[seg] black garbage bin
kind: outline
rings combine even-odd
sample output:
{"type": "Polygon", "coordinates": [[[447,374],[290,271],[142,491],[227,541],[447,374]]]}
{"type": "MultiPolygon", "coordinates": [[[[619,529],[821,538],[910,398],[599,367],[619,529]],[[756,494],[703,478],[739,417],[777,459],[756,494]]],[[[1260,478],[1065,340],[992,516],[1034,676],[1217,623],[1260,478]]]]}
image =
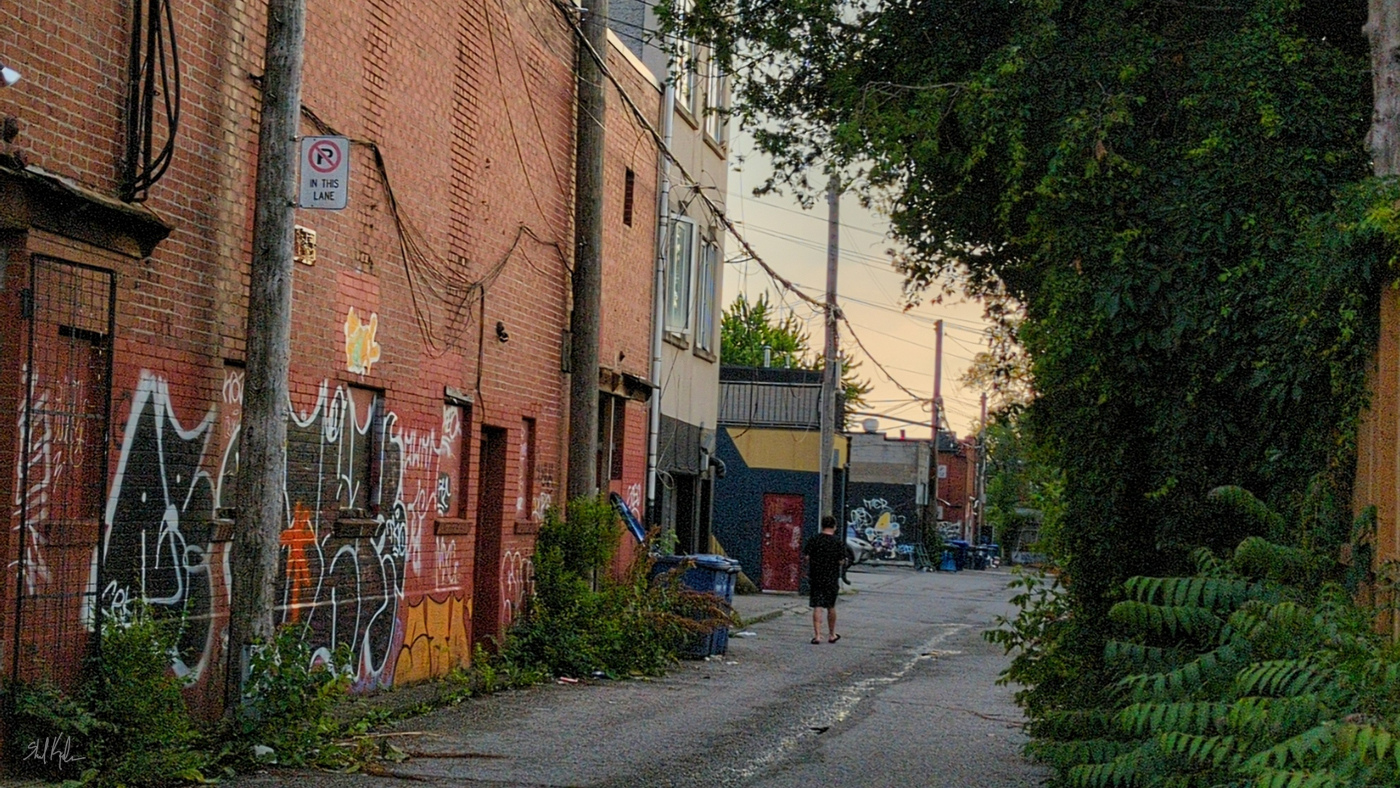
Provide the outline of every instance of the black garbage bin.
{"type": "MultiPolygon", "coordinates": [[[[657,556],[652,570],[653,576],[685,567],[680,579],[682,586],[693,591],[712,594],[723,600],[726,608],[732,607],[734,590],[741,567],[738,561],[717,554],[699,554],[695,555],[673,555],[657,556]]],[[[721,655],[727,652],[729,629],[727,625],[717,628],[708,634],[695,636],[681,649],[681,656],[691,658],[703,658],[707,656],[721,655]]]]}
{"type": "Polygon", "coordinates": [[[973,548],[972,557],[972,568],[976,570],[985,570],[989,564],[989,549],[987,545],[983,544],[979,544],[973,548]]]}

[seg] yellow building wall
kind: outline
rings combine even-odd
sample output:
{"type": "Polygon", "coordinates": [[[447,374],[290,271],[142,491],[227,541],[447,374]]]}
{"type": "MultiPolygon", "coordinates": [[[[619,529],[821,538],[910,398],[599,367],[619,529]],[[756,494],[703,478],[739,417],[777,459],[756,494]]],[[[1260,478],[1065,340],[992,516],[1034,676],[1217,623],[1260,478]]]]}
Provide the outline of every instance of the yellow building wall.
{"type": "MultiPolygon", "coordinates": [[[[751,468],[757,468],[794,471],[819,472],[819,459],[821,446],[820,433],[812,431],[750,428],[729,429],[729,434],[746,465],[751,468]]],[[[847,464],[849,451],[849,440],[844,436],[835,436],[834,449],[837,453],[836,467],[844,468],[847,464]]]]}

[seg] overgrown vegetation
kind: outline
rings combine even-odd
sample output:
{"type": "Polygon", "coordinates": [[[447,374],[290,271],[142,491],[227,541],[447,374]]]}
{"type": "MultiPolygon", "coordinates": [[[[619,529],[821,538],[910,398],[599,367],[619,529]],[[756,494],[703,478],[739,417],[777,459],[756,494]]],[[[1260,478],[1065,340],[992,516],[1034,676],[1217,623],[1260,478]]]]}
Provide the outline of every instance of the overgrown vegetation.
{"type": "Polygon", "coordinates": [[[11,760],[21,772],[51,779],[78,781],[104,786],[160,786],[201,779],[210,759],[200,750],[201,736],[188,711],[181,694],[182,684],[168,669],[175,644],[173,630],[140,606],[127,616],[105,618],[101,634],[101,658],[92,661],[82,686],[70,696],[47,681],[14,684],[9,688],[14,706],[10,734],[11,760]]]}
{"type": "MultiPolygon", "coordinates": [[[[791,0],[696,0],[670,4],[661,14],[686,38],[710,43],[731,68],[736,111],[776,168],[768,189],[788,189],[807,199],[819,194],[828,168],[844,171],[854,190],[887,210],[911,301],[952,283],[988,301],[1010,338],[993,351],[1023,347],[1036,396],[1020,421],[1040,460],[1063,474],[1063,528],[1053,540],[1068,608],[1057,627],[1060,681],[1030,687],[1032,707],[1100,706],[1105,621],[1128,576],[1186,573],[1194,549],[1230,550],[1262,524],[1243,520],[1216,531],[1200,516],[1208,489],[1221,483],[1243,486],[1289,518],[1302,517],[1310,499],[1348,500],[1358,414],[1365,400],[1366,367],[1376,347],[1378,291],[1394,258],[1396,183],[1372,181],[1364,140],[1372,110],[1364,4],[1356,0],[1224,0],[1208,3],[1143,0],[791,0]]],[[[1319,552],[1345,537],[1318,534],[1319,552]]],[[[1019,360],[993,352],[992,368],[1019,360]]]]}
{"type": "Polygon", "coordinates": [[[554,676],[583,677],[600,674],[612,677],[659,674],[674,661],[687,638],[726,622],[728,613],[713,597],[685,590],[674,577],[652,577],[653,561],[644,551],[620,577],[612,576],[612,556],[622,532],[616,513],[605,498],[570,501],[565,518],[552,509],[539,530],[534,561],[534,592],[520,618],[510,632],[501,656],[509,665],[528,666],[554,676]]]}
{"type": "Polygon", "coordinates": [[[728,611],[712,596],[685,590],[675,576],[652,577],[653,561],[645,551],[619,578],[612,575],[613,556],[622,535],[619,519],[606,498],[571,502],[566,517],[552,509],[540,531],[535,559],[535,594],[503,642],[490,649],[477,644],[471,666],[451,672],[433,702],[395,713],[372,710],[350,716],[336,710],[353,682],[353,653],[343,644],[331,655],[313,654],[304,625],[282,626],[273,641],[254,651],[240,709],[216,724],[202,727],[192,718],[170,664],[180,620],[157,618],[148,608],[136,606],[130,615],[104,621],[100,658],[90,661],[83,684],[70,695],[47,681],[5,687],[10,763],[32,776],[98,786],[161,786],[200,781],[270,764],[356,770],[373,759],[400,760],[406,756],[384,739],[367,735],[372,727],[478,695],[540,683],[552,677],[656,675],[672,664],[685,640],[727,622],[728,611]]]}
{"type": "MultiPolygon", "coordinates": [[[[1372,598],[1361,578],[1370,561],[1364,550],[1351,553],[1350,567],[1326,552],[1250,535],[1223,559],[1203,548],[1193,554],[1193,576],[1129,578],[1109,615],[1112,634],[1102,655],[1109,682],[1095,703],[1047,704],[1045,700],[1072,683],[1060,681],[1059,672],[1073,663],[1058,652],[1070,609],[1052,581],[1030,575],[1018,579],[1020,615],[987,637],[1017,652],[1007,680],[1036,683],[1042,691],[1021,693],[1033,717],[1031,753],[1057,768],[1056,785],[1098,788],[1104,786],[1375,786],[1400,784],[1400,648],[1376,628],[1378,610],[1356,600],[1372,598]]],[[[1273,538],[1304,542],[1323,523],[1288,521],[1239,488],[1221,488],[1212,493],[1216,521],[1246,522],[1238,529],[1271,531],[1273,538]]],[[[1374,526],[1369,514],[1355,521],[1353,537],[1364,546],[1374,526]]]]}
{"type": "Polygon", "coordinates": [[[50,682],[16,683],[7,688],[13,711],[8,736],[10,762],[22,773],[72,783],[100,786],[161,786],[197,782],[260,764],[342,766],[364,756],[351,741],[339,741],[345,732],[331,720],[330,710],[348,688],[349,648],[341,648],[330,662],[314,660],[301,627],[282,627],[274,642],[255,652],[243,707],[225,725],[201,726],[191,715],[182,694],[184,684],[169,670],[179,621],[162,619],[139,605],[126,615],[106,617],[102,628],[100,657],[90,660],[82,685],[69,695],[50,682]]]}
{"type": "Polygon", "coordinates": [[[232,716],[223,733],[220,763],[242,769],[256,763],[274,763],[293,766],[314,765],[339,768],[354,760],[355,752],[335,739],[342,734],[341,726],[332,719],[331,710],[348,692],[352,677],[353,657],[349,646],[342,644],[328,660],[315,659],[304,624],[279,627],[273,642],[253,651],[250,675],[244,687],[242,708],[232,716]]]}

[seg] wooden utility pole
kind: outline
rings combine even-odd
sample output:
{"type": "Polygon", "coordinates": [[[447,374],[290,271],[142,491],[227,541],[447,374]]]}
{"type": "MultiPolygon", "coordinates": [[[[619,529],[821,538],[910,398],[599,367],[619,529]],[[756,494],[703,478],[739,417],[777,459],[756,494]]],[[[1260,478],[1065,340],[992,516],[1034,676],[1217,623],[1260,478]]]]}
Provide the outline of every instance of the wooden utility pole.
{"type": "Polygon", "coordinates": [[[931,408],[931,454],[932,498],[931,502],[933,514],[932,521],[935,532],[938,532],[939,514],[939,483],[938,438],[942,404],[941,393],[941,372],[943,352],[943,340],[944,328],[943,319],[938,319],[935,324],[936,335],[934,381],[931,408]]]}
{"type": "Polygon", "coordinates": [[[601,303],[603,219],[603,167],[605,140],[605,100],[602,65],[594,56],[604,57],[607,51],[608,0],[591,0],[583,12],[583,35],[591,52],[580,46],[577,69],[577,121],[575,210],[575,255],[572,280],[568,473],[567,496],[571,499],[597,494],[599,334],[601,303]]]}
{"type": "MultiPolygon", "coordinates": [[[[987,436],[988,398],[985,392],[980,397],[980,413],[979,434],[977,442],[977,455],[976,478],[974,487],[975,491],[978,533],[981,542],[981,532],[985,524],[986,501],[985,488],[985,481],[987,461],[987,436]]],[[[991,541],[991,536],[987,536],[987,541],[991,541]]]]}
{"type": "Polygon", "coordinates": [[[824,363],[822,381],[820,411],[820,514],[824,516],[833,514],[834,491],[833,486],[832,459],[837,421],[836,393],[839,387],[841,374],[837,357],[838,335],[837,276],[839,257],[839,213],[840,191],[839,177],[832,173],[828,187],[828,236],[824,363]]]}
{"type": "Polygon", "coordinates": [[[230,616],[225,688],[226,716],[235,715],[241,706],[242,683],[248,667],[249,650],[254,644],[271,642],[275,629],[276,583],[284,514],[284,483],[292,298],[294,195],[306,12],[304,0],[269,0],[256,183],[253,250],[246,331],[246,366],[242,423],[240,428],[236,528],[230,556],[231,583],[230,616]]]}

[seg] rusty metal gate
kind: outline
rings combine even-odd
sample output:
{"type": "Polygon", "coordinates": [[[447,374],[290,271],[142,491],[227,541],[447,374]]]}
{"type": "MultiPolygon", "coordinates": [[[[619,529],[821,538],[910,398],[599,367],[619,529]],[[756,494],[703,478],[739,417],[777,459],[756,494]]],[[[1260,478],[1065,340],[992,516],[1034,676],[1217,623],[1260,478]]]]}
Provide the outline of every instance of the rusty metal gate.
{"type": "Polygon", "coordinates": [[[79,678],[83,661],[97,646],[102,614],[100,590],[103,586],[102,523],[108,478],[113,335],[115,324],[115,277],[113,272],[35,255],[28,288],[23,294],[25,358],[16,462],[18,475],[13,519],[16,571],[11,676],[24,680],[48,679],[68,687],[79,678]]]}

